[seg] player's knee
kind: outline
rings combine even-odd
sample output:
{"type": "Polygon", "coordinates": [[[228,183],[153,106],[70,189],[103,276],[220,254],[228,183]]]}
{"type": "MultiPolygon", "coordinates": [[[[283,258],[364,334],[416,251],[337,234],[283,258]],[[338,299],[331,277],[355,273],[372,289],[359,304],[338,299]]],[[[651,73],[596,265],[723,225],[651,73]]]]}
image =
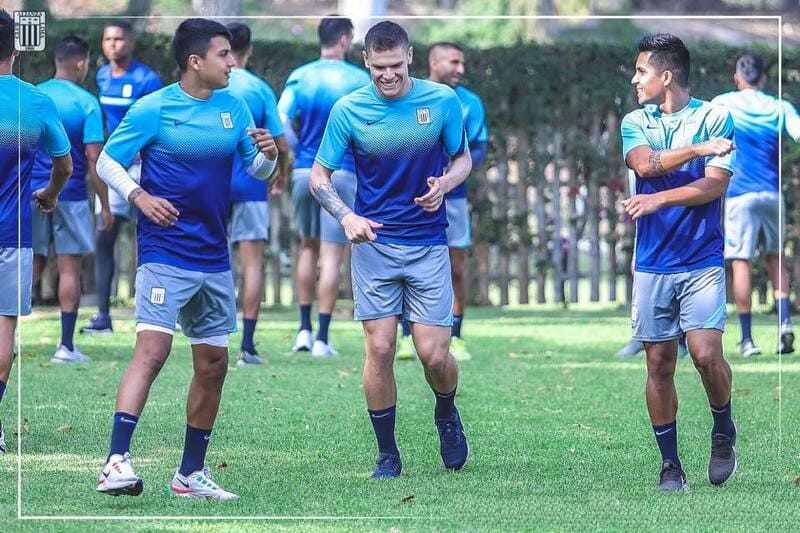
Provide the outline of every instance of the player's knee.
{"type": "Polygon", "coordinates": [[[434,373],[442,373],[447,366],[450,355],[448,348],[442,349],[432,349],[427,352],[429,353],[420,353],[420,359],[427,370],[434,373]]]}
{"type": "Polygon", "coordinates": [[[702,345],[696,348],[692,346],[691,354],[693,359],[694,365],[698,371],[703,372],[708,370],[716,364],[721,359],[721,355],[715,346],[707,345],[702,345]]]}

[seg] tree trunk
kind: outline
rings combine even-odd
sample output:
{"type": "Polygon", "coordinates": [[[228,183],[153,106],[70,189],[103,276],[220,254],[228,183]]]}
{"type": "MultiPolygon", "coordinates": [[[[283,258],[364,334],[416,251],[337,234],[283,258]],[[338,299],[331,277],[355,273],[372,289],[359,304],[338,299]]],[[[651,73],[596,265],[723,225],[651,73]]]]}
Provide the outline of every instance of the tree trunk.
{"type": "MultiPolygon", "coordinates": [[[[569,293],[569,303],[578,303],[578,243],[577,218],[578,168],[576,156],[572,150],[568,156],[567,168],[569,173],[568,184],[567,213],[567,242],[566,273],[570,288],[569,293]]],[[[571,129],[570,134],[569,146],[574,146],[574,139],[575,131],[571,129]]]]}
{"type": "Polygon", "coordinates": [[[282,222],[281,210],[283,202],[282,200],[283,196],[272,196],[269,200],[270,229],[269,234],[270,238],[269,245],[269,260],[270,278],[273,296],[272,301],[272,305],[281,305],[282,301],[281,291],[282,283],[281,260],[281,245],[280,241],[282,222]]]}
{"type": "Polygon", "coordinates": [[[520,238],[517,250],[517,270],[519,297],[519,303],[525,305],[529,304],[529,288],[530,284],[528,235],[530,233],[527,220],[529,211],[527,198],[530,154],[530,143],[528,133],[524,130],[520,130],[518,140],[517,164],[518,170],[518,180],[516,194],[516,213],[519,227],[520,238]]]}
{"type": "Polygon", "coordinates": [[[590,302],[600,302],[600,279],[601,261],[599,220],[600,214],[600,195],[601,193],[597,178],[593,172],[587,170],[588,191],[587,198],[586,215],[588,219],[590,250],[590,265],[589,269],[590,283],[590,302]]]}
{"type": "Polygon", "coordinates": [[[534,210],[536,215],[537,231],[535,236],[536,248],[535,256],[536,260],[536,267],[537,303],[542,304],[546,303],[546,293],[548,254],[548,241],[547,230],[545,189],[546,185],[545,163],[547,155],[547,145],[545,141],[546,136],[540,132],[535,139],[536,153],[534,178],[535,196],[534,210]]]}
{"type": "Polygon", "coordinates": [[[510,279],[508,234],[509,234],[508,221],[509,209],[508,205],[509,171],[507,144],[505,139],[498,139],[497,171],[498,175],[497,187],[498,197],[495,209],[495,215],[501,220],[505,221],[505,227],[501,229],[499,242],[495,243],[498,256],[498,283],[500,295],[500,305],[509,305],[509,283],[510,279]]]}
{"type": "Polygon", "coordinates": [[[563,256],[562,252],[561,231],[562,223],[561,219],[560,182],[560,177],[563,139],[562,132],[557,130],[553,135],[554,141],[554,159],[552,165],[553,174],[551,206],[551,214],[553,219],[552,250],[552,264],[554,272],[553,278],[554,288],[554,298],[558,303],[566,304],[564,289],[563,256]]]}
{"type": "Polygon", "coordinates": [[[478,276],[479,284],[478,282],[479,298],[480,305],[490,305],[489,294],[489,245],[485,242],[480,242],[474,247],[476,259],[476,264],[479,275],[478,276]]]}

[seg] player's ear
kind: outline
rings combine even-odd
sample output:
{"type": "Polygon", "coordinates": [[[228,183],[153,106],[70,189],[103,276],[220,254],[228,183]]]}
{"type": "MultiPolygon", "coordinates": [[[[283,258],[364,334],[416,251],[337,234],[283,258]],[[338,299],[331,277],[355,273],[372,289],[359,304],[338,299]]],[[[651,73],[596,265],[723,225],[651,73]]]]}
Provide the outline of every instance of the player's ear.
{"type": "Polygon", "coordinates": [[[411,46],[409,46],[407,58],[407,62],[409,65],[412,64],[413,58],[413,47],[411,46]]]}
{"type": "Polygon", "coordinates": [[[662,73],[662,77],[664,84],[665,87],[669,87],[672,82],[674,78],[673,72],[670,70],[666,70],[662,73]]]}
{"type": "Polygon", "coordinates": [[[362,56],[364,63],[365,67],[369,69],[369,66],[368,55],[366,51],[367,50],[362,50],[362,56]]]}

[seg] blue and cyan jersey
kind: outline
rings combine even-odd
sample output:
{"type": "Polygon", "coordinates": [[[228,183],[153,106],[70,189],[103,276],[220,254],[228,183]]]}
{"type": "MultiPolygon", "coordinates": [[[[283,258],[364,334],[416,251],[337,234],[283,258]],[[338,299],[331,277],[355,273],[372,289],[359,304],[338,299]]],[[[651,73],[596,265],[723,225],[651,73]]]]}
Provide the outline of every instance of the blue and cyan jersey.
{"type": "MultiPolygon", "coordinates": [[[[454,90],[459,98],[462,110],[462,115],[472,158],[472,163],[474,168],[478,167],[485,159],[487,151],[488,135],[488,129],[485,122],[485,110],[480,96],[458,84],[454,90]]],[[[446,199],[467,198],[467,181],[465,181],[446,195],[446,199]]],[[[445,168],[449,161],[445,153],[445,168]]]]}
{"type": "Polygon", "coordinates": [[[245,128],[254,128],[252,116],[242,100],[223,90],[213,92],[210,98],[203,100],[188,95],[175,83],[142,98],[133,105],[106,144],[104,152],[124,167],[132,165],[137,153],[141,154],[142,164],[140,185],[150,194],[168,200],[179,212],[177,223],[169,227],[158,226],[140,212],[138,217],[137,232],[139,264],[159,263],[200,272],[222,272],[230,269],[226,227],[229,210],[233,160],[240,156],[248,167],[258,152],[245,128]]]}
{"type": "Polygon", "coordinates": [[[354,154],[357,185],[355,213],[384,225],[376,230],[377,242],[413,245],[447,244],[447,221],[444,203],[436,212],[425,212],[413,199],[429,192],[427,178],[441,176],[445,169],[442,157],[443,150],[451,157],[463,154],[468,148],[458,97],[450,87],[430,81],[411,78],[413,85],[407,94],[397,99],[386,99],[380,96],[372,83],[342,98],[334,105],[316,160],[321,165],[331,170],[339,170],[348,148],[354,154]]]}
{"type": "MultiPolygon", "coordinates": [[[[697,206],[668,206],[637,220],[635,271],[654,273],[670,273],[691,271],[714,266],[723,266],[723,236],[720,223],[721,198],[703,205],[697,206]]],[[[692,97],[687,106],[673,114],[663,114],[656,105],[649,105],[625,115],[621,125],[624,160],[631,150],[639,146],[648,146],[655,151],[682,148],[720,137],[734,140],[733,120],[725,109],[692,97]]],[[[678,169],[659,177],[645,178],[636,175],[636,194],[650,194],[685,186],[704,176],[706,166],[718,167],[733,173],[735,158],[732,153],[723,157],[710,156],[691,160],[678,169]]]]}
{"type": "MultiPolygon", "coordinates": [[[[231,72],[227,90],[244,101],[252,114],[256,127],[268,129],[274,139],[283,135],[283,127],[277,109],[277,99],[274,92],[269,85],[253,73],[241,68],[234,68],[231,72]]],[[[254,178],[247,173],[240,158],[234,158],[232,181],[231,200],[235,202],[252,201],[267,201],[268,191],[267,181],[254,178]]]]}
{"type": "MultiPolygon", "coordinates": [[[[292,121],[296,121],[300,124],[297,133],[298,141],[294,151],[295,159],[294,168],[311,168],[321,143],[330,112],[335,102],[343,96],[370,83],[369,74],[364,70],[342,60],[321,59],[299,67],[290,73],[280,98],[278,106],[280,113],[292,121]]],[[[354,172],[353,154],[347,153],[341,163],[341,169],[354,172]]]]}
{"type": "Polygon", "coordinates": [[[0,75],[0,248],[31,248],[31,200],[32,194],[30,177],[38,144],[42,140],[48,153],[54,157],[61,157],[71,152],[68,138],[52,100],[36,87],[11,75],[0,75]]]}
{"type": "MultiPolygon", "coordinates": [[[[73,163],[73,173],[58,196],[60,201],[79,201],[88,199],[85,177],[87,173],[87,162],[85,152],[85,144],[104,142],[103,121],[99,103],[93,95],[78,85],[70,81],[61,79],[51,79],[36,86],[44,93],[49,96],[55,105],[71,145],[71,156],[73,163]]],[[[34,163],[32,174],[32,190],[47,186],[52,168],[52,161],[44,142],[40,141],[34,163]]]]}
{"type": "Polygon", "coordinates": [[[120,123],[131,105],[138,99],[163,87],[163,84],[156,72],[146,65],[132,59],[129,69],[120,77],[112,77],[112,68],[110,64],[104,64],[98,70],[96,76],[96,84],[98,88],[100,101],[106,121],[106,130],[110,136],[120,123]]]}
{"type": "Polygon", "coordinates": [[[800,117],[792,104],[759,90],[746,89],[722,94],[713,99],[712,103],[721,105],[729,110],[733,118],[735,130],[737,151],[735,175],[736,179],[731,181],[727,191],[728,198],[747,193],[768,191],[777,193],[779,189],[779,139],[784,130],[794,140],[800,139],[800,117]]]}

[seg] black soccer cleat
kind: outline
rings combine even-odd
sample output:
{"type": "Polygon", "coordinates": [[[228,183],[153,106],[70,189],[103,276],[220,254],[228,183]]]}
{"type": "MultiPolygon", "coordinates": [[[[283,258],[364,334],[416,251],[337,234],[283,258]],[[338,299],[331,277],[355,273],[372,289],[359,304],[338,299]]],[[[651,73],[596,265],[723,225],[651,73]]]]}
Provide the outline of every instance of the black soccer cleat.
{"type": "Polygon", "coordinates": [[[686,480],[685,474],[681,467],[676,465],[668,460],[663,460],[662,467],[660,474],[660,481],[658,486],[659,490],[666,492],[670,492],[689,491],[689,486],[686,480]]]}
{"type": "Polygon", "coordinates": [[[712,436],[711,453],[708,468],[708,478],[710,483],[714,485],[721,485],[729,480],[733,475],[737,468],[737,463],[735,451],[736,434],[734,428],[734,433],[732,437],[725,434],[719,433],[712,436]]]}

